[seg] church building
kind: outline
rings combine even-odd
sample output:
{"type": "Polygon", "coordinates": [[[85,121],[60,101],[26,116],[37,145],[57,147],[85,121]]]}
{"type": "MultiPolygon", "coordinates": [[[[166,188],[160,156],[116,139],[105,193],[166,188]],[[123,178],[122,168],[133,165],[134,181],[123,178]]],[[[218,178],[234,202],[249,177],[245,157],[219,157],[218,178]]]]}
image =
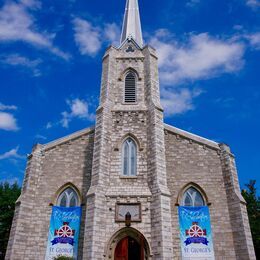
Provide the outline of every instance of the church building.
{"type": "Polygon", "coordinates": [[[211,260],[254,260],[255,256],[245,202],[241,195],[234,156],[226,144],[215,142],[164,123],[164,115],[160,100],[160,91],[158,65],[158,57],[154,48],[143,43],[138,0],[127,0],[123,24],[120,46],[109,46],[103,57],[99,106],[96,111],[96,120],[95,125],[46,144],[37,144],[29,155],[21,195],[17,201],[6,257],[6,260],[50,260],[59,255],[71,256],[71,259],[96,260],[176,260],[180,259],[211,260]],[[76,218],[64,213],[80,208],[79,228],[69,226],[76,218]],[[52,217],[63,216],[61,227],[51,230],[52,217]],[[54,236],[53,240],[48,242],[50,235],[54,236]]]}

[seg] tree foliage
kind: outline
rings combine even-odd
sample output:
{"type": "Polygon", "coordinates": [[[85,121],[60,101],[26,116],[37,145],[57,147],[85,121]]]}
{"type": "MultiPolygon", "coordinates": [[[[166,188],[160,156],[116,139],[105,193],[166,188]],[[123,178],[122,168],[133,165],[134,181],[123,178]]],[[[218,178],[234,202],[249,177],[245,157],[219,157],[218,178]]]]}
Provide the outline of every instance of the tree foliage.
{"type": "Polygon", "coordinates": [[[257,255],[257,259],[260,259],[260,197],[258,196],[257,195],[256,182],[255,180],[251,180],[248,184],[245,185],[246,189],[242,191],[242,194],[247,203],[247,208],[249,219],[252,234],[256,255],[257,255]]]}
{"type": "Polygon", "coordinates": [[[4,257],[7,246],[8,241],[12,223],[13,215],[14,215],[15,203],[21,192],[21,189],[17,183],[15,183],[11,185],[7,182],[3,183],[0,183],[0,259],[3,259],[4,257]]]}
{"type": "Polygon", "coordinates": [[[74,260],[74,258],[73,257],[61,256],[57,256],[59,257],[55,257],[54,260],[74,260]]]}

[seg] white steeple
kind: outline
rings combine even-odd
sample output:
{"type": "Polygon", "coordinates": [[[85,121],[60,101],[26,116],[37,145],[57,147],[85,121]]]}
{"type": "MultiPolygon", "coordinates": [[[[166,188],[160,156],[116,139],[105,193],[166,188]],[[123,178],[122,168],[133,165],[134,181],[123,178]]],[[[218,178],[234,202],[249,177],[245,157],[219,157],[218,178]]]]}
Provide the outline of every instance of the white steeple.
{"type": "Polygon", "coordinates": [[[133,38],[138,45],[142,48],[143,46],[143,42],[141,26],[140,17],[139,11],[138,0],[127,0],[126,5],[124,17],[122,32],[121,39],[121,44],[128,38],[133,38]]]}

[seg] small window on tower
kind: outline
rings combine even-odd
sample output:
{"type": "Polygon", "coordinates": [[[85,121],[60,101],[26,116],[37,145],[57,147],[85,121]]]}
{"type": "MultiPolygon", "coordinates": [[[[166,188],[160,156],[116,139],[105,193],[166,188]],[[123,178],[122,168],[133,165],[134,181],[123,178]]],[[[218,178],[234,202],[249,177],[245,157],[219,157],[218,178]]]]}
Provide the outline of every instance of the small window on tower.
{"type": "Polygon", "coordinates": [[[137,175],[136,170],[137,172],[137,150],[135,142],[130,138],[128,138],[124,143],[122,149],[122,153],[123,175],[126,176],[135,176],[137,175]]]}
{"type": "Polygon", "coordinates": [[[130,72],[126,75],[125,82],[125,103],[135,103],[136,101],[136,77],[134,72],[130,72]]]}

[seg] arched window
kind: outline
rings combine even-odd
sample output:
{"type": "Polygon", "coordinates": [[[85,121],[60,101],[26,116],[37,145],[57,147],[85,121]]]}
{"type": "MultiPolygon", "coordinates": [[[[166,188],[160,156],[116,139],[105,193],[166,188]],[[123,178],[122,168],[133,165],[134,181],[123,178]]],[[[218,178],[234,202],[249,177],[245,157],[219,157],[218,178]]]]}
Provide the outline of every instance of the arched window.
{"type": "Polygon", "coordinates": [[[136,102],[136,77],[134,72],[131,71],[126,75],[125,80],[125,102],[128,103],[132,103],[136,102]]]}
{"type": "Polygon", "coordinates": [[[190,206],[195,207],[204,206],[205,204],[204,200],[200,192],[196,189],[192,187],[190,187],[184,192],[182,201],[182,205],[185,206],[190,206]]]}
{"type": "Polygon", "coordinates": [[[128,176],[134,176],[138,173],[136,173],[137,169],[137,150],[135,142],[130,138],[128,138],[123,144],[122,152],[123,152],[122,156],[123,160],[123,175],[128,176]]]}
{"type": "Polygon", "coordinates": [[[77,194],[74,189],[70,188],[65,189],[59,196],[57,201],[57,205],[63,207],[74,207],[79,206],[79,199],[77,194]]]}

